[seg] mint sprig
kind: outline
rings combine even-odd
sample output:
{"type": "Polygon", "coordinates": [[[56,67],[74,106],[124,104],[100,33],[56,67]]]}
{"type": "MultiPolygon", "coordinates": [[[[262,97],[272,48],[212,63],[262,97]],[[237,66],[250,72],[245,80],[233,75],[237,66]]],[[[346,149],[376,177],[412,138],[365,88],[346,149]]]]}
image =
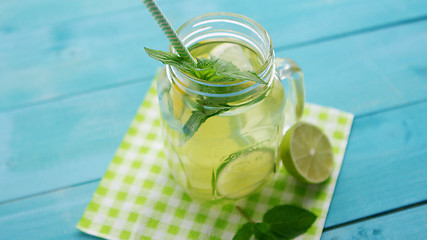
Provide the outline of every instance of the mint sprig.
{"type": "Polygon", "coordinates": [[[208,58],[196,58],[197,61],[196,66],[186,61],[181,57],[173,53],[153,49],[145,48],[146,53],[151,57],[161,62],[175,67],[186,73],[198,78],[201,79],[214,82],[224,82],[236,80],[247,80],[252,81],[263,84],[267,84],[257,74],[251,71],[241,71],[231,62],[220,59],[214,57],[208,58]]]}
{"type": "MultiPolygon", "coordinates": [[[[262,84],[267,84],[255,72],[249,71],[241,71],[231,62],[213,57],[209,58],[196,58],[196,64],[185,61],[185,59],[176,54],[153,49],[145,48],[146,53],[151,57],[165,64],[173,66],[190,75],[191,76],[211,82],[228,82],[236,80],[246,81],[247,80],[262,84]]],[[[231,109],[231,107],[222,99],[221,101],[210,98],[210,99],[199,95],[197,108],[188,119],[183,128],[183,131],[187,139],[193,136],[200,126],[209,118],[222,113],[231,109]],[[208,102],[210,108],[206,108],[208,102]]]]}
{"type": "Polygon", "coordinates": [[[263,221],[259,223],[252,221],[241,208],[237,207],[240,212],[249,222],[245,224],[238,230],[232,240],[249,240],[254,235],[257,240],[274,240],[291,239],[296,237],[307,231],[315,221],[317,217],[315,214],[302,208],[291,205],[280,205],[275,207],[274,207],[266,212],[263,217],[263,221]]]}

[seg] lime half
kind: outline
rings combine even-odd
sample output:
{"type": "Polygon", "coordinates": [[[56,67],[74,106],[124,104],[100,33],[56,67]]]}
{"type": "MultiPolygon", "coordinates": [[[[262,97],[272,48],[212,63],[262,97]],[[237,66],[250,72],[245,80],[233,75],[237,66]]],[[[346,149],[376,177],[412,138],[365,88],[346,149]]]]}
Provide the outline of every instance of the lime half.
{"type": "Polygon", "coordinates": [[[307,123],[297,123],[288,130],[283,138],[281,145],[281,155],[283,163],[290,174],[302,181],[308,183],[320,183],[326,180],[331,174],[333,163],[333,153],[331,145],[326,135],[317,127],[307,123]]]}
{"type": "Polygon", "coordinates": [[[232,154],[218,169],[217,174],[216,189],[219,195],[231,199],[237,199],[249,195],[255,191],[273,174],[275,167],[274,155],[272,149],[254,149],[256,150],[245,151],[236,154],[232,154]]]}

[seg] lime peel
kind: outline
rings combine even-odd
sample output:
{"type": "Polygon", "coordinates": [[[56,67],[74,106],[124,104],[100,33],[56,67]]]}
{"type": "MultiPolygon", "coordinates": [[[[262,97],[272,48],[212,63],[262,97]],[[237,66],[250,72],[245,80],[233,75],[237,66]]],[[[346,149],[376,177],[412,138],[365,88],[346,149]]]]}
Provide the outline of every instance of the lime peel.
{"type": "Polygon", "coordinates": [[[333,153],[331,145],[326,135],[316,126],[306,123],[300,122],[291,127],[284,136],[280,147],[282,161],[285,167],[290,174],[299,180],[306,183],[315,184],[321,183],[327,180],[332,172],[333,162],[333,153]]]}
{"type": "Polygon", "coordinates": [[[260,149],[251,149],[230,155],[218,169],[217,174],[216,189],[218,194],[229,199],[237,199],[251,194],[262,186],[270,176],[272,176],[275,170],[275,165],[274,150],[266,148],[262,148],[260,149]]]}

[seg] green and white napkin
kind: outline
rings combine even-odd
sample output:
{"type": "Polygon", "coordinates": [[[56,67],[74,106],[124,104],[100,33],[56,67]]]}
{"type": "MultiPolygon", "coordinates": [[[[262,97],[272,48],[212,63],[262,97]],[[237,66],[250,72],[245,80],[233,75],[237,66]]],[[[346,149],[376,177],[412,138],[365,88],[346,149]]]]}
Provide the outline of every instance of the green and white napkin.
{"type": "MultiPolygon", "coordinates": [[[[108,239],[231,239],[239,227],[246,222],[233,205],[212,205],[200,203],[191,199],[172,178],[163,150],[164,146],[160,133],[160,117],[155,80],[151,86],[130,127],[91,200],[77,226],[80,230],[89,234],[108,239]]],[[[260,192],[243,201],[239,201],[239,205],[256,221],[261,220],[264,213],[274,206],[281,204],[293,204],[314,212],[318,217],[315,223],[306,233],[296,239],[319,239],[321,235],[330,203],[344,155],[353,119],[353,114],[312,104],[306,104],[302,120],[316,125],[323,129],[332,143],[335,156],[335,161],[333,173],[328,181],[319,185],[307,185],[297,182],[282,166],[278,175],[260,192]]]]}

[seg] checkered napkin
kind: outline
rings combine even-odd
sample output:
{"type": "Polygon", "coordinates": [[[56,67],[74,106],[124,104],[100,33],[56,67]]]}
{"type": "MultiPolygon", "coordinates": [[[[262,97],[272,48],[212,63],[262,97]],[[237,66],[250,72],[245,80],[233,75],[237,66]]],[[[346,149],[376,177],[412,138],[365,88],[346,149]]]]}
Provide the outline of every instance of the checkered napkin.
{"type": "MultiPolygon", "coordinates": [[[[172,178],[163,149],[164,145],[160,133],[160,117],[155,80],[151,86],[130,127],[100,184],[77,226],[83,232],[108,239],[231,239],[239,227],[246,222],[233,205],[215,205],[203,204],[192,200],[172,178]]],[[[343,159],[354,115],[334,109],[306,103],[303,120],[321,127],[331,140],[335,156],[334,169],[328,181],[319,185],[306,185],[299,182],[289,175],[283,167],[275,178],[258,193],[236,203],[244,209],[253,220],[259,221],[267,210],[279,204],[294,204],[314,212],[318,217],[316,221],[308,231],[297,239],[319,239],[321,235],[327,213],[343,159]]]]}

